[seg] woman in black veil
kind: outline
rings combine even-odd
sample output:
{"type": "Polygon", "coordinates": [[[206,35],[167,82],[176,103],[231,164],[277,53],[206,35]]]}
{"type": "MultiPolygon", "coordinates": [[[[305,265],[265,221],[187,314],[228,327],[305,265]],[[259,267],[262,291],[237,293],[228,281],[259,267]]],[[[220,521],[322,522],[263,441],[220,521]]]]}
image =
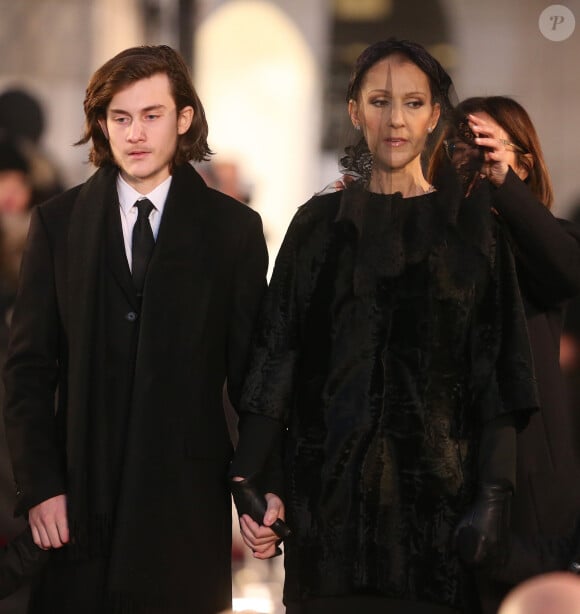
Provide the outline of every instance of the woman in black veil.
{"type": "MultiPolygon", "coordinates": [[[[478,611],[470,565],[494,564],[504,556],[506,527],[515,469],[515,434],[537,403],[524,315],[511,252],[490,211],[490,189],[482,183],[468,195],[449,166],[429,183],[424,170],[440,145],[450,111],[450,78],[426,49],[412,42],[392,39],[369,46],[358,58],[347,93],[349,115],[358,137],[341,162],[355,178],[344,191],[315,196],[297,211],[280,249],[256,338],[241,407],[240,441],[230,474],[250,484],[257,478],[276,438],[282,434],[288,525],[293,533],[285,540],[285,601],[288,614],[375,612],[428,614],[478,611]]],[[[245,515],[242,503],[242,528],[247,544],[263,550],[266,538],[245,515]]]]}

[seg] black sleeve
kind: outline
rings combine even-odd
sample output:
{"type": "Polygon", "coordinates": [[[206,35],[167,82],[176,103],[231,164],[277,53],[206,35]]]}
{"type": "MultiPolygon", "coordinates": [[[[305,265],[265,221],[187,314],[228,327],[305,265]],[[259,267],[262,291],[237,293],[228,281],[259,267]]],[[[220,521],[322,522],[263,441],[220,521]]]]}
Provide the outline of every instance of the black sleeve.
{"type": "Polygon", "coordinates": [[[240,405],[240,439],[232,465],[231,475],[249,477],[259,474],[266,460],[283,434],[287,415],[292,403],[295,370],[298,353],[298,322],[295,295],[296,273],[295,249],[296,239],[296,216],[289,228],[278,254],[270,284],[262,308],[252,350],[252,354],[240,405]]]}
{"type": "Polygon", "coordinates": [[[485,423],[501,415],[513,414],[516,427],[520,430],[526,424],[530,413],[539,407],[538,395],[524,309],[519,289],[513,256],[505,234],[499,223],[495,229],[495,242],[493,250],[489,282],[478,306],[472,327],[471,359],[473,388],[481,422],[485,423]]]}
{"type": "Polygon", "coordinates": [[[274,493],[284,500],[285,485],[283,465],[283,455],[286,430],[279,422],[266,417],[253,414],[242,414],[239,430],[240,434],[238,446],[231,466],[230,477],[243,477],[252,481],[261,493],[274,493]]]}
{"type": "Polygon", "coordinates": [[[252,337],[256,324],[261,302],[266,288],[266,277],[268,262],[268,255],[260,217],[254,213],[250,219],[250,223],[241,246],[233,284],[228,341],[227,385],[229,397],[235,409],[239,410],[239,405],[242,385],[248,362],[252,337]]]}
{"type": "MultiPolygon", "coordinates": [[[[252,222],[245,238],[238,262],[234,284],[231,321],[228,348],[228,395],[235,408],[239,409],[241,392],[250,352],[252,336],[254,332],[261,302],[266,288],[266,276],[268,256],[260,218],[252,215],[252,222]]],[[[257,430],[248,424],[247,417],[242,416],[238,423],[238,433],[246,432],[243,436],[238,436],[237,446],[243,458],[254,455],[254,450],[263,450],[268,453],[268,458],[261,461],[262,468],[259,474],[254,476],[258,481],[258,487],[264,492],[272,492],[282,496],[283,490],[283,479],[281,449],[279,445],[279,424],[275,422],[275,428],[265,431],[258,426],[257,430]],[[268,450],[259,445],[270,439],[273,443],[268,450]],[[245,455],[244,450],[249,444],[251,454],[245,455]]],[[[237,469],[245,477],[250,477],[249,470],[242,466],[237,469]]]]}
{"type": "Polygon", "coordinates": [[[28,239],[23,256],[19,289],[16,300],[11,325],[11,331],[6,363],[4,368],[5,402],[4,410],[7,437],[17,488],[17,513],[23,513],[38,503],[65,492],[64,443],[58,436],[55,411],[55,395],[59,374],[59,341],[60,321],[56,293],[52,252],[47,231],[39,207],[33,211],[28,239]]]}
{"type": "Polygon", "coordinates": [[[513,243],[520,281],[524,290],[534,301],[547,306],[558,304],[580,293],[580,227],[573,223],[555,218],[549,210],[540,203],[525,183],[510,169],[503,185],[493,192],[493,205],[507,225],[513,243]]]}
{"type": "Polygon", "coordinates": [[[513,414],[505,414],[486,422],[483,426],[480,442],[479,457],[478,461],[479,467],[479,483],[509,482],[514,489],[516,488],[516,431],[514,418],[513,414]]]}

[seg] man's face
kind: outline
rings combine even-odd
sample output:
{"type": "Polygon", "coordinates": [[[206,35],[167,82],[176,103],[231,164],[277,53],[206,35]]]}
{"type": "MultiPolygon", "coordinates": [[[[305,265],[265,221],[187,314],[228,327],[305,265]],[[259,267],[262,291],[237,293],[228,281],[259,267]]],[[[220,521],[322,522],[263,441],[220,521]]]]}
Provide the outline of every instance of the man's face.
{"type": "Polygon", "coordinates": [[[105,118],[99,122],[104,133],[108,139],[115,162],[120,167],[122,176],[129,184],[142,194],[146,194],[150,192],[170,175],[170,165],[176,150],[178,135],[184,134],[189,129],[193,116],[193,109],[189,106],[184,108],[178,113],[171,91],[169,79],[166,74],[160,73],[135,82],[116,93],[111,100],[105,118]]]}

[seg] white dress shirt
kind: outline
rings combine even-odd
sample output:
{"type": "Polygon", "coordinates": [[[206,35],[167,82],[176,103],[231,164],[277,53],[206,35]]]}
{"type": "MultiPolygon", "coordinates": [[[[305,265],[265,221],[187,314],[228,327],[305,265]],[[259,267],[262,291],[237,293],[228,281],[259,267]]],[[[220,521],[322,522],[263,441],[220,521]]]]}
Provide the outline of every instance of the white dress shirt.
{"type": "Polygon", "coordinates": [[[138,192],[123,179],[119,173],[116,184],[120,207],[120,215],[121,219],[125,251],[130,270],[132,270],[132,236],[133,228],[138,216],[138,210],[135,205],[136,201],[144,198],[148,198],[154,206],[149,216],[149,220],[155,240],[157,239],[160,224],[165,204],[171,183],[172,177],[170,176],[151,192],[145,195],[138,192]]]}

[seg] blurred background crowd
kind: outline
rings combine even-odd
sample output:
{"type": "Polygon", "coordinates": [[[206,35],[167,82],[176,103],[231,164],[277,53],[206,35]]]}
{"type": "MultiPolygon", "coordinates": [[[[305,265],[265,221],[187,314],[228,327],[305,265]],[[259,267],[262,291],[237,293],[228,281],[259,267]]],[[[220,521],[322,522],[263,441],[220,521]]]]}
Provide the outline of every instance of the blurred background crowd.
{"type": "MultiPolygon", "coordinates": [[[[181,52],[191,67],[194,83],[206,109],[210,129],[209,143],[216,155],[198,168],[208,183],[254,207],[262,216],[272,263],[294,209],[338,176],[338,160],[348,130],[343,96],[354,59],[369,43],[393,35],[422,43],[453,76],[458,101],[469,96],[508,95],[525,106],[537,127],[555,189],[555,215],[580,222],[580,176],[578,169],[580,126],[577,114],[580,95],[577,60],[580,55],[580,27],[573,27],[580,14],[580,0],[566,0],[566,30],[544,13],[551,3],[539,0],[225,0],[0,0],[0,362],[3,356],[22,247],[30,209],[47,198],[86,179],[92,172],[85,147],[72,147],[82,133],[84,87],[94,69],[123,48],[141,44],[169,44],[181,52]]],[[[279,612],[282,571],[281,558],[265,563],[248,559],[240,543],[233,545],[235,609],[251,608],[263,612],[279,612]]],[[[580,298],[569,306],[565,335],[562,340],[561,361],[580,420],[580,298]]],[[[6,457],[0,464],[0,540],[8,539],[22,528],[12,517],[12,482],[6,457]]],[[[0,614],[18,614],[25,610],[26,590],[0,604],[0,614]]],[[[5,458],[4,433],[0,426],[0,451],[5,458]]]]}

